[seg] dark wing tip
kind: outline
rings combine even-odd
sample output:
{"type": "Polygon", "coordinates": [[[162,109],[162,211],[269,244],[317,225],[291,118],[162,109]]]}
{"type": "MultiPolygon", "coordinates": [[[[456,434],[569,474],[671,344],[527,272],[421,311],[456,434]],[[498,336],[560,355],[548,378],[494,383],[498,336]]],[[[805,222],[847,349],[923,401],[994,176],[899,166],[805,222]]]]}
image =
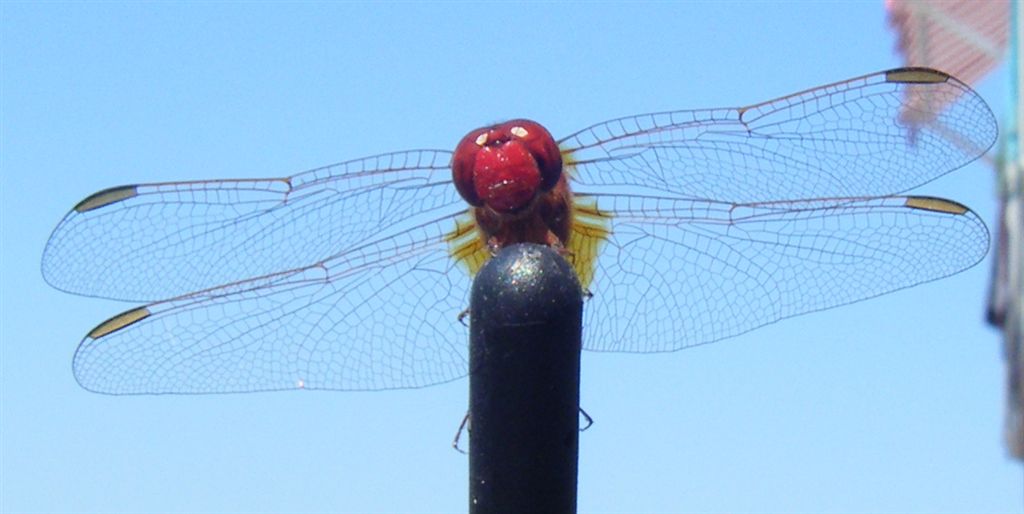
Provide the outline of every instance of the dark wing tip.
{"type": "Polygon", "coordinates": [[[963,215],[971,211],[968,207],[958,202],[942,198],[925,196],[910,196],[906,198],[905,205],[910,208],[925,210],[935,212],[957,215],[963,215]]]}
{"type": "Polygon", "coordinates": [[[150,311],[145,307],[134,308],[116,315],[101,323],[88,333],[86,337],[96,340],[121,329],[131,325],[150,316],[150,311]]]}
{"type": "Polygon", "coordinates": [[[922,67],[906,67],[890,70],[885,73],[886,81],[894,83],[929,84],[930,83],[940,83],[948,81],[952,76],[944,72],[930,68],[922,67]]]}
{"type": "Polygon", "coordinates": [[[130,185],[126,186],[118,186],[102,190],[89,196],[74,206],[74,211],[81,213],[100,208],[113,203],[119,202],[137,195],[137,185],[130,185]]]}

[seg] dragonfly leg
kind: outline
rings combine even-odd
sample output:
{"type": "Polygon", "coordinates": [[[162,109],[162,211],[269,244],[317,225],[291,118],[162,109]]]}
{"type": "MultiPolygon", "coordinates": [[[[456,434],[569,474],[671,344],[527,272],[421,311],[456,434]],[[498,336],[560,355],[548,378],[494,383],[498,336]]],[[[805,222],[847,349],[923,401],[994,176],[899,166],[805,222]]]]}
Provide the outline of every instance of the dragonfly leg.
{"type": "Polygon", "coordinates": [[[463,454],[468,453],[460,447],[460,441],[464,428],[467,433],[471,432],[470,411],[467,411],[459,426],[456,434],[452,442],[452,448],[463,454]]]}
{"type": "Polygon", "coordinates": [[[585,425],[578,430],[581,432],[585,431],[590,428],[593,424],[593,420],[591,416],[581,407],[579,409],[580,416],[581,414],[585,420],[585,425]]]}
{"type": "MultiPolygon", "coordinates": [[[[471,433],[472,428],[471,427],[470,412],[467,412],[460,423],[455,436],[452,442],[452,448],[463,454],[468,453],[460,447],[462,432],[471,433]]],[[[585,421],[585,425],[578,430],[581,432],[588,430],[593,424],[593,418],[583,409],[579,407],[579,414],[582,415],[585,421]]]]}

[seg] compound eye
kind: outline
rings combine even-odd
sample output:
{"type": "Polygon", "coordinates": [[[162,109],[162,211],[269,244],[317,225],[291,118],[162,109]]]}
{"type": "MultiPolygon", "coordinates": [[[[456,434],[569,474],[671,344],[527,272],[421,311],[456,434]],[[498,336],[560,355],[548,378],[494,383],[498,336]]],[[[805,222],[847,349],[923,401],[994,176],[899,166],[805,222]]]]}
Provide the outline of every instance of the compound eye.
{"type": "Polygon", "coordinates": [[[545,127],[534,121],[525,119],[517,119],[502,124],[509,135],[525,144],[527,148],[537,162],[541,176],[541,182],[540,186],[543,191],[548,191],[556,185],[562,172],[562,164],[561,153],[554,139],[545,127]]]}
{"type": "Polygon", "coordinates": [[[461,197],[472,206],[480,207],[483,203],[476,193],[474,182],[474,171],[477,155],[481,148],[487,143],[490,130],[486,128],[479,128],[470,132],[462,138],[457,146],[453,155],[451,166],[454,184],[461,197]]]}

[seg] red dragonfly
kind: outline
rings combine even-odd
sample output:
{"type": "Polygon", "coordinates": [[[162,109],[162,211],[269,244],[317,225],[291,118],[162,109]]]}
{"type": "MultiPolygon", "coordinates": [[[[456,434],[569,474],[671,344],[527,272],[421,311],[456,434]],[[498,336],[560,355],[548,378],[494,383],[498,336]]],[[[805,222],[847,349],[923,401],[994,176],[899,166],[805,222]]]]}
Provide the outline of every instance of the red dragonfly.
{"type": "Polygon", "coordinates": [[[724,339],[788,317],[847,304],[957,273],[981,261],[988,249],[988,231],[977,215],[955,201],[901,194],[971,162],[992,146],[998,132],[994,116],[982,99],[963,82],[933,69],[903,68],[866,75],[745,107],[664,112],[619,118],[587,127],[554,143],[540,126],[522,119],[469,133],[456,156],[443,150],[412,150],[348,161],[288,177],[139,184],[102,190],[77,204],[53,231],[42,259],[43,276],[54,287],[75,294],[150,303],[115,316],[88,332],[74,355],[74,376],[85,389],[109,394],[216,393],[296,389],[365,390],[422,387],[467,375],[467,329],[455,319],[467,307],[471,277],[496,247],[520,239],[562,246],[591,296],[584,307],[584,348],[595,351],[667,352],[724,339]],[[527,177],[502,166],[550,166],[560,158],[562,178],[527,177]],[[513,147],[492,160],[475,155],[493,142],[513,147]],[[540,204],[551,205],[564,217],[534,216],[540,204]],[[486,184],[472,183],[483,173],[473,165],[498,171],[486,184]],[[497,229],[527,218],[517,233],[497,229]],[[468,207],[459,190],[476,202],[468,207]]]}

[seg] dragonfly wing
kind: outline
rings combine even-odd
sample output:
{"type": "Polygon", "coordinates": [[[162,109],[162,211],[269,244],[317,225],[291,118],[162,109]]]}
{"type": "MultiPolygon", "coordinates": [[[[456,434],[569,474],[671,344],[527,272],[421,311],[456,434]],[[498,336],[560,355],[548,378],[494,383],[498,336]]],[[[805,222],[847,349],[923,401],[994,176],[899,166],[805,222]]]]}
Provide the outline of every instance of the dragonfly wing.
{"type": "Polygon", "coordinates": [[[957,273],[981,261],[988,249],[988,231],[977,215],[956,202],[926,197],[893,197],[776,202],[763,204],[737,204],[666,198],[614,196],[595,199],[603,212],[612,212],[611,234],[600,255],[591,288],[593,295],[585,307],[584,348],[601,351],[644,352],[673,351],[734,336],[781,319],[851,303],[957,273]]]}
{"type": "Polygon", "coordinates": [[[466,209],[450,183],[449,151],[407,151],[351,161],[284,178],[261,180],[224,180],[133,185],[109,189],[88,197],[71,210],[55,229],[46,246],[42,262],[43,276],[53,286],[70,293],[134,301],[152,301],[315,263],[381,235],[397,233],[424,220],[466,209]]]}
{"type": "Polygon", "coordinates": [[[366,390],[420,387],[456,379],[467,373],[467,332],[456,318],[468,304],[469,276],[450,258],[440,223],[432,223],[358,247],[319,264],[203,291],[127,311],[98,326],[80,343],[74,358],[74,375],[85,389],[108,394],[215,393],[297,389],[366,390]]]}
{"type": "Polygon", "coordinates": [[[907,191],[967,164],[985,153],[998,136],[995,117],[982,99],[964,83],[940,71],[911,68],[885,71],[828,85],[748,107],[666,112],[622,118],[591,126],[562,140],[560,145],[571,170],[577,192],[589,193],[655,190],[658,196],[673,195],[685,198],[716,200],[739,203],[825,197],[885,196],[907,191]]]}

